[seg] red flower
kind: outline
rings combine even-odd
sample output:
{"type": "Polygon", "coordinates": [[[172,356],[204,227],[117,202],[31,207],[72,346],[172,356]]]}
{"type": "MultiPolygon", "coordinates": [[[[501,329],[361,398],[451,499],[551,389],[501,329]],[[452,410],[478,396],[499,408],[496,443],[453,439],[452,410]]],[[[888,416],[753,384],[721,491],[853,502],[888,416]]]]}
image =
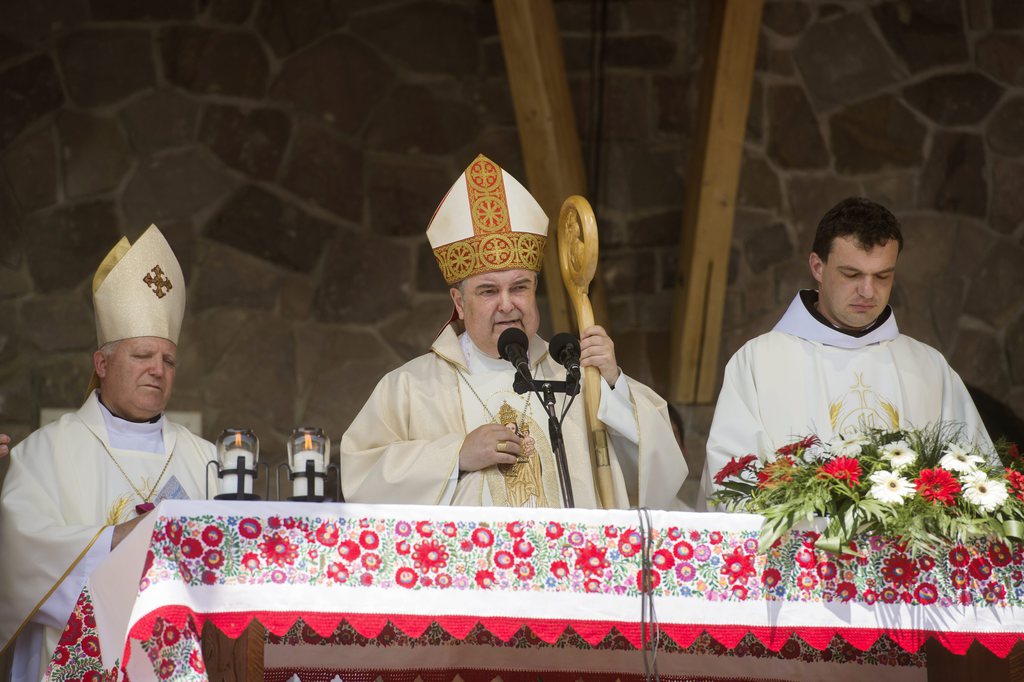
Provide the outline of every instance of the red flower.
{"type": "Polygon", "coordinates": [[[327,572],[329,577],[337,583],[342,583],[346,582],[349,576],[349,570],[340,562],[333,562],[328,565],[327,572]]]}
{"type": "Polygon", "coordinates": [[[268,537],[259,545],[264,557],[270,565],[272,563],[279,566],[292,565],[298,556],[298,549],[285,537],[275,534],[268,537]]]}
{"type": "Polygon", "coordinates": [[[315,535],[317,542],[324,546],[333,547],[339,542],[339,532],[336,524],[332,523],[322,523],[317,529],[315,535]]]}
{"type": "Polygon", "coordinates": [[[638,531],[634,529],[629,529],[621,534],[619,538],[618,547],[620,553],[624,557],[631,557],[640,551],[642,540],[638,531]]]}
{"type": "Polygon", "coordinates": [[[457,528],[455,524],[451,522],[445,522],[442,527],[442,531],[445,536],[450,537],[454,537],[457,533],[457,528]]]}
{"type": "Polygon", "coordinates": [[[69,660],[69,652],[67,646],[59,645],[55,650],[53,656],[53,662],[57,665],[63,665],[69,660]]]}
{"type": "Polygon", "coordinates": [[[181,544],[181,551],[182,555],[189,559],[197,559],[201,557],[203,552],[202,544],[197,540],[193,538],[185,538],[181,544]]]}
{"type": "Polygon", "coordinates": [[[652,557],[652,564],[659,570],[664,571],[669,570],[675,565],[675,560],[671,552],[666,549],[657,550],[652,557]]]}
{"type": "Polygon", "coordinates": [[[989,553],[989,559],[994,566],[1003,567],[1009,565],[1012,560],[1012,554],[1010,550],[1005,544],[999,542],[990,544],[989,553]]]}
{"type": "Polygon", "coordinates": [[[90,635],[85,637],[84,637],[81,643],[81,650],[88,656],[92,658],[97,658],[100,654],[100,645],[98,639],[95,635],[90,635]]]}
{"type": "Polygon", "coordinates": [[[733,585],[731,589],[734,596],[741,600],[745,600],[748,596],[748,592],[747,588],[743,585],[733,585]]]}
{"type": "Polygon", "coordinates": [[[478,527],[473,532],[471,536],[472,541],[477,547],[484,548],[492,546],[495,539],[493,533],[489,528],[483,527],[478,527]]]}
{"type": "Polygon", "coordinates": [[[758,487],[763,488],[773,488],[793,481],[793,474],[795,467],[795,461],[787,456],[783,456],[767,464],[763,468],[757,472],[758,487]]]}
{"type": "Polygon", "coordinates": [[[774,568],[767,568],[762,574],[761,581],[767,588],[771,588],[777,585],[781,579],[781,574],[779,570],[774,568]]]}
{"type": "Polygon", "coordinates": [[[986,580],[992,575],[992,567],[988,560],[982,557],[977,557],[970,561],[969,569],[968,569],[971,576],[978,580],[986,580]]]}
{"type": "Polygon", "coordinates": [[[214,549],[210,549],[204,554],[203,561],[208,568],[215,569],[221,567],[224,562],[224,555],[220,550],[214,549]]]}
{"type": "Polygon", "coordinates": [[[345,560],[350,561],[357,559],[360,555],[361,549],[356,542],[350,540],[346,540],[340,543],[339,543],[337,551],[340,557],[345,560]]]}
{"type": "Polygon", "coordinates": [[[495,577],[492,571],[486,570],[478,570],[475,576],[475,580],[479,587],[485,589],[489,589],[495,584],[495,577]]]}
{"type": "Polygon", "coordinates": [[[513,550],[517,558],[527,558],[531,557],[535,549],[532,543],[525,539],[520,539],[513,543],[513,550]]]}
{"type": "Polygon", "coordinates": [[[205,672],[205,663],[202,657],[202,653],[200,648],[195,648],[190,654],[189,659],[189,663],[193,670],[199,673],[205,672]]]}
{"type": "Polygon", "coordinates": [[[740,458],[732,457],[714,476],[714,483],[721,485],[727,478],[739,475],[748,465],[757,460],[757,456],[753,454],[747,454],[740,458]]]}
{"type": "Polygon", "coordinates": [[[567,577],[569,572],[568,566],[565,561],[554,561],[550,567],[550,571],[553,576],[558,579],[562,579],[567,577]]]}
{"type": "Polygon", "coordinates": [[[396,572],[395,579],[397,584],[405,588],[410,589],[414,587],[418,581],[418,577],[415,571],[408,567],[400,567],[396,572]]]}
{"type": "Polygon", "coordinates": [[[213,571],[207,570],[202,573],[201,580],[204,584],[208,585],[212,585],[216,584],[217,580],[217,575],[213,571]]]}
{"type": "Polygon", "coordinates": [[[938,598],[938,591],[935,585],[928,583],[922,583],[914,590],[914,595],[918,602],[922,604],[932,604],[936,602],[938,598]]]}
{"type": "Polygon", "coordinates": [[[416,530],[421,536],[425,537],[429,537],[433,534],[433,530],[431,525],[429,521],[420,521],[415,524],[416,530]]]}
{"type": "Polygon", "coordinates": [[[1006,469],[1007,481],[1008,482],[1012,493],[1020,500],[1024,501],[1024,474],[1018,471],[1010,469],[1006,469]]]}
{"type": "Polygon", "coordinates": [[[250,518],[246,518],[239,522],[238,527],[239,534],[243,537],[249,539],[254,539],[260,535],[262,531],[261,524],[256,519],[250,518]]]}
{"type": "Polygon", "coordinates": [[[830,580],[836,577],[838,571],[835,563],[828,561],[824,561],[817,566],[818,576],[824,580],[830,580]]]}
{"type": "Polygon", "coordinates": [[[250,552],[243,555],[242,560],[242,564],[247,570],[254,571],[260,568],[260,561],[259,557],[256,553],[250,552]]]}
{"type": "Polygon", "coordinates": [[[712,531],[709,535],[709,542],[712,544],[719,544],[722,542],[723,538],[722,534],[718,531],[712,531]]]}
{"type": "Polygon", "coordinates": [[[911,587],[914,583],[919,573],[919,570],[915,562],[910,560],[904,555],[894,555],[885,559],[881,572],[886,581],[902,587],[911,587]]]}
{"type": "Polygon", "coordinates": [[[473,542],[469,540],[464,539],[460,541],[460,550],[463,552],[470,552],[473,548],[473,542]]]}
{"type": "Polygon", "coordinates": [[[176,668],[176,665],[171,659],[163,658],[158,668],[158,673],[161,679],[172,679],[176,668]]]}
{"type": "Polygon", "coordinates": [[[508,569],[512,567],[515,561],[513,555],[506,551],[500,551],[495,553],[494,558],[494,564],[501,569],[508,569]]]}
{"type": "Polygon", "coordinates": [[[375,550],[379,545],[379,538],[376,532],[370,530],[366,530],[360,533],[359,542],[362,547],[368,550],[375,550]]]}
{"type": "Polygon", "coordinates": [[[521,562],[516,565],[515,572],[517,578],[524,581],[531,580],[535,575],[535,569],[532,564],[525,562],[521,562]]]}
{"type": "Polygon", "coordinates": [[[600,591],[600,579],[592,578],[585,581],[584,586],[585,592],[590,593],[596,593],[600,591]]]}
{"type": "Polygon", "coordinates": [[[363,573],[360,577],[360,583],[365,586],[369,586],[373,584],[373,575],[369,573],[363,573]]]}
{"type": "Polygon", "coordinates": [[[523,524],[517,520],[506,525],[506,530],[510,536],[518,538],[518,537],[522,537],[525,532],[525,528],[523,524]]]}
{"type": "Polygon", "coordinates": [[[851,582],[840,582],[836,587],[836,595],[842,602],[847,602],[854,598],[857,594],[857,588],[855,584],[851,582]]]}
{"type": "Polygon", "coordinates": [[[437,587],[444,589],[451,587],[453,581],[451,576],[445,573],[440,573],[435,579],[435,583],[437,587]]]}
{"type": "Polygon", "coordinates": [[[586,547],[577,549],[577,558],[575,563],[575,567],[583,572],[584,575],[598,575],[602,573],[603,569],[611,565],[605,557],[608,548],[599,548],[592,543],[594,542],[588,542],[586,547]]]}
{"type": "Polygon", "coordinates": [[[958,589],[965,589],[969,583],[969,578],[967,572],[962,569],[954,569],[950,574],[950,581],[953,586],[958,589]]]}
{"type": "Polygon", "coordinates": [[[66,645],[76,644],[82,635],[82,622],[76,614],[72,614],[65,626],[64,631],[60,639],[60,643],[66,645]]]}
{"type": "Polygon", "coordinates": [[[818,437],[813,435],[781,447],[776,452],[780,455],[789,456],[798,454],[810,447],[819,443],[818,437]]]}
{"type": "Polygon", "coordinates": [[[202,538],[205,543],[212,546],[216,546],[220,544],[223,538],[223,533],[221,529],[213,525],[209,525],[202,531],[202,538]]]}
{"type": "Polygon", "coordinates": [[[617,527],[612,525],[606,525],[604,528],[604,533],[605,537],[609,538],[613,538],[619,536],[619,531],[617,527]]]}
{"type": "Polygon", "coordinates": [[[676,558],[686,561],[692,558],[694,553],[692,545],[685,541],[680,541],[675,544],[673,548],[673,552],[676,558]]]}
{"type": "Polygon", "coordinates": [[[376,571],[381,567],[382,561],[379,555],[374,553],[369,552],[362,555],[361,562],[364,568],[371,571],[376,571]]]}
{"type": "Polygon", "coordinates": [[[728,577],[730,584],[734,584],[738,582],[745,582],[750,577],[756,575],[756,571],[753,565],[754,556],[743,553],[741,547],[735,547],[732,554],[728,554],[723,557],[723,565],[719,573],[728,577]]]}
{"type": "Polygon", "coordinates": [[[1006,597],[1006,590],[1002,583],[995,581],[989,581],[982,589],[982,595],[986,602],[991,604],[1000,601],[1006,597]]]}
{"type": "Polygon", "coordinates": [[[419,543],[415,546],[413,556],[415,566],[423,573],[436,572],[447,565],[447,560],[449,555],[445,546],[441,544],[436,540],[430,540],[419,543]]]}
{"type": "Polygon", "coordinates": [[[801,549],[796,552],[794,559],[799,566],[806,569],[810,569],[815,568],[817,562],[814,550],[804,545],[801,549]]]}
{"type": "Polygon", "coordinates": [[[948,470],[940,468],[921,470],[919,478],[915,480],[916,489],[923,499],[932,503],[940,502],[948,506],[954,504],[954,495],[961,491],[961,486],[948,470]]]}
{"type": "Polygon", "coordinates": [[[852,487],[859,483],[862,471],[860,464],[857,459],[849,457],[837,457],[818,468],[818,475],[820,478],[829,477],[845,482],[852,487]]]}
{"type": "Polygon", "coordinates": [[[182,527],[177,521],[169,521],[165,528],[166,535],[172,544],[177,545],[179,544],[182,536],[182,527]]]}
{"type": "Polygon", "coordinates": [[[961,545],[953,548],[948,554],[949,561],[953,566],[960,567],[966,567],[970,560],[970,555],[966,549],[966,548],[961,545]]]}
{"type": "Polygon", "coordinates": [[[922,571],[928,571],[932,570],[935,566],[935,560],[931,556],[925,555],[918,558],[918,563],[922,571]]]}
{"type": "Polygon", "coordinates": [[[648,577],[648,585],[646,591],[643,582],[644,576],[645,574],[643,570],[638,570],[636,576],[637,589],[642,592],[651,592],[659,586],[661,581],[661,577],[660,573],[653,571],[646,574],[648,577]]]}
{"type": "Polygon", "coordinates": [[[561,524],[552,521],[547,524],[546,529],[546,537],[552,540],[555,540],[563,536],[564,530],[561,524]]]}

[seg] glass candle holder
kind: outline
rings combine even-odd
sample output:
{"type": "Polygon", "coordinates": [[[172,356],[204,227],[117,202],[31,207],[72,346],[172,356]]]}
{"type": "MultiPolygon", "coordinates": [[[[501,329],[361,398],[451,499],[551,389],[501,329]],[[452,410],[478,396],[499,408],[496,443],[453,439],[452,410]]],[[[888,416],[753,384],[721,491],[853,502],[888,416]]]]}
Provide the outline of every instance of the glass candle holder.
{"type": "Polygon", "coordinates": [[[220,476],[220,494],[231,495],[242,493],[251,495],[259,454],[259,440],[251,429],[228,428],[221,433],[217,440],[218,456],[221,471],[220,476]]]}
{"type": "Polygon", "coordinates": [[[288,457],[293,483],[293,497],[315,497],[322,498],[324,494],[324,485],[330,450],[330,440],[321,428],[313,427],[299,427],[293,430],[288,442],[288,457]]]}

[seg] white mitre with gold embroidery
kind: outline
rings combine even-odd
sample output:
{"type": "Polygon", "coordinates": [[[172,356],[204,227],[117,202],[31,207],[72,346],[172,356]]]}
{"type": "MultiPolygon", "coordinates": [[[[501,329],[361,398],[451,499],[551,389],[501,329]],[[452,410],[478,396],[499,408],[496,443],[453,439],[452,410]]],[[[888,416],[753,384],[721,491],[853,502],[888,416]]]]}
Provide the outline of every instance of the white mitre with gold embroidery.
{"type": "Polygon", "coordinates": [[[471,276],[485,272],[518,269],[541,270],[549,220],[538,203],[518,181],[485,156],[479,155],[454,183],[434,213],[427,230],[427,236],[438,264],[448,284],[453,285],[471,276]]]}
{"type": "Polygon", "coordinates": [[[177,344],[185,309],[186,289],[181,268],[167,241],[154,224],[132,246],[124,237],[111,250],[98,268],[93,280],[93,296],[98,347],[117,340],[146,336],[163,338],[177,344]]]}

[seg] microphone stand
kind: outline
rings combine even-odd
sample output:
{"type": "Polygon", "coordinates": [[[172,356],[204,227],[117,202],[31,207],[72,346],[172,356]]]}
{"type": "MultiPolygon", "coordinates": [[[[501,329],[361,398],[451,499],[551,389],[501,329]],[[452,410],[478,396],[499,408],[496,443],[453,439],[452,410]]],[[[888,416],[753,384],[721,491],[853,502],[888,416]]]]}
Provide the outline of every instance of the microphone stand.
{"type": "Polygon", "coordinates": [[[574,500],[563,436],[561,427],[555,407],[555,393],[561,392],[571,396],[579,393],[579,383],[574,381],[572,385],[567,385],[566,381],[533,380],[517,369],[517,373],[512,387],[519,395],[532,390],[541,400],[548,415],[548,431],[554,454],[559,476],[560,490],[564,508],[574,508],[574,500]]]}

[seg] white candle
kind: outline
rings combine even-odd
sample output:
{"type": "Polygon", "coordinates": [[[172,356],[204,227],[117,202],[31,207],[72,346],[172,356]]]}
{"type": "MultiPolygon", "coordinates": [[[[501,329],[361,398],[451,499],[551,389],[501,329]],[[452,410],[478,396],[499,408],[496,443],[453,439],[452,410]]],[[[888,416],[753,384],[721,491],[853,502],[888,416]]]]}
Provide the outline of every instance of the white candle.
{"type": "MultiPolygon", "coordinates": [[[[314,472],[323,473],[323,454],[316,450],[302,450],[295,453],[293,457],[292,468],[293,473],[305,474],[307,461],[312,461],[314,465],[314,472]]],[[[309,480],[304,475],[293,479],[293,497],[306,497],[309,493],[309,480]]],[[[324,496],[324,479],[316,476],[313,491],[315,496],[324,496]]]]}
{"type": "MultiPolygon", "coordinates": [[[[254,456],[251,451],[241,448],[232,448],[224,452],[222,463],[222,470],[232,473],[225,473],[220,484],[222,494],[237,494],[238,490],[237,469],[237,460],[240,455],[244,459],[244,469],[253,469],[254,456]]],[[[253,477],[249,474],[244,474],[244,493],[252,495],[253,483],[253,477]]]]}

